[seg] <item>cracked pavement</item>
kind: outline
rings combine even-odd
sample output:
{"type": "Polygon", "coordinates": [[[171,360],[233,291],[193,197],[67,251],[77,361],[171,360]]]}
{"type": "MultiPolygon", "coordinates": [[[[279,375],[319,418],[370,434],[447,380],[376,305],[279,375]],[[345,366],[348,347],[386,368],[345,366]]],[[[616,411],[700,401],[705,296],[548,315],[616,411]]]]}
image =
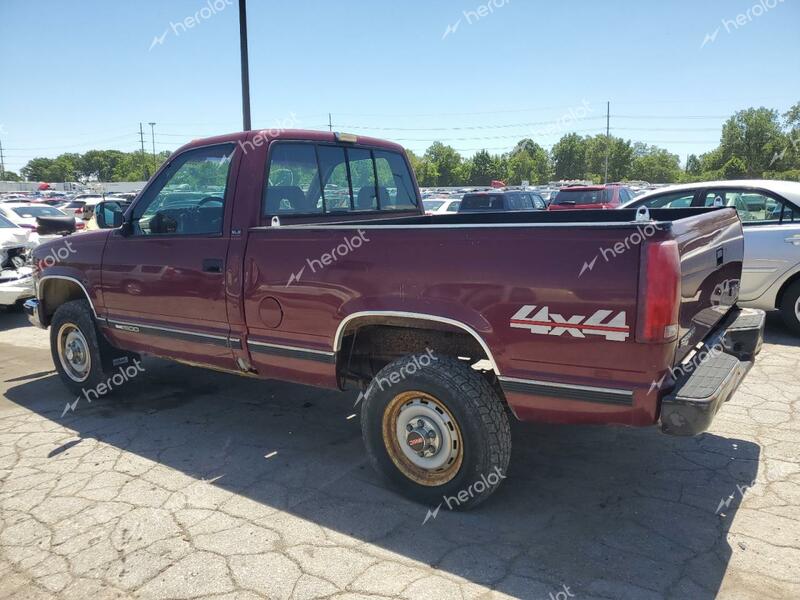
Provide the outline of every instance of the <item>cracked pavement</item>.
{"type": "Polygon", "coordinates": [[[53,371],[46,333],[27,326],[23,315],[0,312],[0,598],[103,600],[107,598],[175,599],[336,598],[483,599],[498,598],[799,598],[800,590],[800,339],[787,335],[776,317],[768,318],[767,343],[741,388],[719,413],[710,432],[693,439],[664,437],[658,430],[515,424],[513,453],[507,479],[492,499],[471,513],[451,513],[445,507],[423,527],[428,508],[403,499],[369,468],[363,450],[358,416],[352,416],[355,394],[341,394],[272,381],[258,381],[145,358],[145,371],[115,393],[60,416],[70,396],[53,371]]]}

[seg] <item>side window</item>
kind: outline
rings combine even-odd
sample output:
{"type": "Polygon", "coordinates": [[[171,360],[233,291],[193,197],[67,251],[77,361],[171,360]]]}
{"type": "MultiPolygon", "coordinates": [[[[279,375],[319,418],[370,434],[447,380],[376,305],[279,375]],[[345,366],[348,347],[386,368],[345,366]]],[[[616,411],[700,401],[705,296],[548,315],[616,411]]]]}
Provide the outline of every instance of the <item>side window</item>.
{"type": "Polygon", "coordinates": [[[800,223],[800,208],[787,202],[783,205],[782,212],[782,217],[781,221],[784,223],[800,223]]]}
{"type": "Polygon", "coordinates": [[[645,206],[649,208],[687,208],[691,206],[694,195],[694,191],[690,190],[689,191],[669,193],[653,197],[642,201],[641,206],[645,206]]]}
{"type": "Polygon", "coordinates": [[[520,201],[520,208],[524,210],[532,210],[534,207],[533,200],[529,194],[522,194],[520,201]]]}
{"type": "Polygon", "coordinates": [[[352,197],[344,148],[336,146],[318,146],[319,167],[323,188],[325,207],[326,213],[352,211],[352,197]]]}
{"type": "Polygon", "coordinates": [[[541,196],[534,194],[533,197],[534,207],[537,209],[542,210],[546,208],[546,204],[544,200],[541,196]]]}
{"type": "Polygon", "coordinates": [[[233,144],[223,144],[188,151],[174,158],[137,204],[132,215],[134,235],[216,235],[222,233],[223,212],[230,166],[235,148],[233,144]]]}
{"type": "Polygon", "coordinates": [[[264,203],[264,214],[269,215],[322,213],[322,202],[315,148],[310,144],[281,142],[273,144],[270,154],[264,203]]]}
{"type": "Polygon", "coordinates": [[[378,206],[378,200],[376,194],[376,183],[374,167],[370,150],[355,148],[351,148],[347,150],[353,193],[355,201],[355,210],[377,210],[378,206]]]}
{"type": "Polygon", "coordinates": [[[781,218],[782,204],[774,198],[760,193],[747,190],[712,190],[707,192],[704,203],[705,206],[713,206],[720,203],[724,206],[736,208],[740,220],[744,223],[778,223],[781,218]]]}
{"type": "Polygon", "coordinates": [[[460,207],[461,202],[460,201],[451,202],[447,209],[447,212],[458,212],[460,207]]]}
{"type": "Polygon", "coordinates": [[[400,210],[417,208],[417,201],[415,187],[406,162],[401,155],[395,152],[374,150],[375,164],[378,181],[378,188],[381,200],[380,205],[380,210],[400,210]]]}

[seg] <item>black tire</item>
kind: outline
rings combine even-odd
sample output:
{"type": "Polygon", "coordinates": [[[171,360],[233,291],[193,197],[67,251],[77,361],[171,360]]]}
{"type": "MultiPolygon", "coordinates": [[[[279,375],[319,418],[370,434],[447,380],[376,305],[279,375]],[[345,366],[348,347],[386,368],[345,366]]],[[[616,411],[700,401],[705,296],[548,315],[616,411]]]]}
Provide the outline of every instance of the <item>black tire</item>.
{"type": "Polygon", "coordinates": [[[87,300],[75,300],[64,303],[56,309],[50,325],[50,339],[51,353],[54,364],[64,384],[70,391],[78,396],[82,395],[84,391],[94,390],[101,383],[107,381],[108,375],[104,366],[107,362],[107,356],[103,356],[103,349],[105,340],[100,341],[100,336],[97,330],[90,305],[87,300]],[[59,356],[59,333],[65,325],[77,328],[85,339],[88,350],[89,365],[87,377],[83,381],[78,381],[69,375],[59,356]]]}
{"type": "Polygon", "coordinates": [[[800,280],[794,282],[784,291],[779,308],[782,318],[789,329],[795,334],[800,335],[800,321],[797,314],[797,304],[800,297],[800,280]]]}
{"type": "Polygon", "coordinates": [[[367,388],[361,410],[362,433],[368,456],[375,469],[385,476],[406,496],[434,508],[445,503],[453,511],[473,508],[488,498],[505,478],[511,452],[511,436],[509,422],[504,404],[489,381],[463,361],[441,356],[430,360],[428,365],[419,367],[418,357],[408,356],[389,364],[380,371],[367,388]],[[384,440],[384,416],[398,398],[409,396],[408,392],[421,392],[435,398],[449,412],[458,428],[463,451],[457,471],[449,481],[420,484],[403,472],[391,455],[384,440]],[[393,373],[407,374],[394,384],[381,386],[393,373]],[[410,367],[413,363],[417,365],[412,374],[410,367]]]}

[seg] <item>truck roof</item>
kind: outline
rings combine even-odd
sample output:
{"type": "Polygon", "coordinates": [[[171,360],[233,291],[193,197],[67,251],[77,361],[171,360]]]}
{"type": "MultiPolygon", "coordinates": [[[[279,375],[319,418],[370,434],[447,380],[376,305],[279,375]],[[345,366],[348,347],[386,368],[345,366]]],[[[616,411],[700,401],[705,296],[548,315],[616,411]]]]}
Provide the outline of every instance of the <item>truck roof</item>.
{"type": "Polygon", "coordinates": [[[211,137],[195,139],[180,147],[176,152],[212,144],[231,142],[244,144],[251,134],[256,134],[263,141],[259,145],[278,139],[284,140],[307,141],[330,143],[351,143],[355,145],[361,145],[381,148],[397,152],[404,152],[404,148],[400,144],[376,138],[352,134],[345,134],[355,138],[355,142],[349,142],[337,138],[341,135],[345,135],[340,132],[318,131],[316,130],[265,128],[230,133],[211,137]]]}

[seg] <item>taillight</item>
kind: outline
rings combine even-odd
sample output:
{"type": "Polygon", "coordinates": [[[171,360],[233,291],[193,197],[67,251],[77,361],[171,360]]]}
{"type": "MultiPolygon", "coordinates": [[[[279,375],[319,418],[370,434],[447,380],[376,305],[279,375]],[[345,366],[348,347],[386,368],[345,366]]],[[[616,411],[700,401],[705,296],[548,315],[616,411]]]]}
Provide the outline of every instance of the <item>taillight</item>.
{"type": "Polygon", "coordinates": [[[80,207],[75,209],[74,214],[83,214],[84,210],[83,207],[80,207]]]}
{"type": "Polygon", "coordinates": [[[674,341],[677,337],[679,330],[678,322],[680,305],[680,279],[681,275],[680,260],[677,243],[673,240],[667,241],[647,241],[642,245],[638,297],[638,312],[636,338],[638,342],[654,343],[674,341]]]}

